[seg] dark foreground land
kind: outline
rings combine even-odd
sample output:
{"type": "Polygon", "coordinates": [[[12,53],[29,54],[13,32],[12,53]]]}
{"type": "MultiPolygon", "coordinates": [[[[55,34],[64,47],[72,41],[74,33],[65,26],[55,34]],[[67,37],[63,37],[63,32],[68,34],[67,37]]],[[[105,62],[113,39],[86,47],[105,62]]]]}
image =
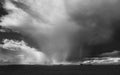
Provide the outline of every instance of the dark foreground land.
{"type": "Polygon", "coordinates": [[[8,65],[4,66],[6,65],[2,66],[1,64],[0,69],[0,75],[94,75],[92,74],[97,75],[104,75],[102,74],[109,75],[115,75],[119,74],[120,68],[120,66],[118,65],[57,65],[51,66],[31,65],[8,65]]]}

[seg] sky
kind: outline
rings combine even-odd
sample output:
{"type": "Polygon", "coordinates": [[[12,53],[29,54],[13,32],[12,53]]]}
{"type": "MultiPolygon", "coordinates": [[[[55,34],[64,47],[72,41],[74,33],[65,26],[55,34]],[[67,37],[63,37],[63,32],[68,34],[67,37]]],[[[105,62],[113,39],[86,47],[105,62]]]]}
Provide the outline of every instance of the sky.
{"type": "MultiPolygon", "coordinates": [[[[29,32],[33,33],[32,34],[28,36],[27,36],[22,35],[23,33],[16,32],[11,29],[1,27],[0,29],[0,43],[2,43],[1,41],[3,41],[5,39],[13,40],[17,40],[21,41],[22,40],[26,42],[27,44],[28,42],[29,47],[25,47],[28,49],[29,49],[30,46],[31,51],[33,46],[34,48],[32,49],[37,48],[38,48],[37,43],[38,43],[39,39],[38,38],[42,37],[40,36],[35,36],[33,37],[37,38],[35,39],[34,40],[31,38],[29,36],[34,35],[34,32],[30,32],[32,31],[31,30],[28,26],[28,31],[27,30],[27,28],[20,29],[27,32],[28,32],[29,32]],[[36,44],[36,40],[37,39],[37,42],[36,44]]],[[[111,51],[118,51],[117,52],[120,50],[119,44],[120,46],[120,39],[119,39],[120,37],[118,35],[120,32],[119,27],[118,29],[114,29],[115,33],[110,41],[108,41],[108,42],[96,45],[97,44],[93,45],[91,45],[87,46],[86,44],[86,49],[87,49],[91,48],[89,49],[93,50],[91,57],[94,56],[99,56],[100,54],[105,55],[111,55],[111,52],[114,54],[114,52],[111,51]],[[106,53],[107,52],[109,53],[106,53]]],[[[48,44],[48,46],[52,46],[48,48],[55,49],[56,51],[57,47],[58,47],[59,49],[59,45],[61,45],[60,48],[68,45],[69,43],[66,42],[67,38],[65,38],[67,33],[61,35],[65,36],[63,37],[58,37],[57,32],[55,32],[54,31],[53,36],[48,36],[53,38],[52,41],[50,39],[50,44],[48,44]],[[56,47],[54,46],[58,46],[56,47]],[[57,37],[59,38],[56,38],[57,37]],[[54,41],[55,40],[57,41],[54,41]]],[[[77,55],[79,56],[78,50],[71,52],[71,59],[75,59],[76,58],[77,60],[77,55]],[[76,55],[75,57],[72,55],[76,55]]],[[[6,14],[7,12],[1,8],[0,10],[2,10],[1,14],[0,12],[1,16],[7,15],[6,14]]],[[[10,22],[14,24],[16,24],[15,22],[11,22],[12,19],[9,19],[9,18],[5,21],[9,23],[10,22]]],[[[34,16],[31,17],[38,18],[40,17],[36,17],[35,13],[33,14],[34,13],[30,13],[29,14],[34,16]]],[[[118,24],[119,26],[119,21],[117,24],[116,22],[112,24],[116,26],[115,28],[117,28],[118,24]]],[[[113,12],[109,14],[110,16],[111,17],[115,17],[112,15],[111,14],[115,13],[113,12]]],[[[74,43],[78,42],[73,40],[75,42],[71,42],[70,44],[72,46],[71,44],[74,43]]],[[[35,51],[36,53],[37,49],[36,49],[34,50],[33,51],[33,56],[35,51]]],[[[45,56],[46,57],[45,55],[44,57],[44,53],[41,53],[40,51],[41,56],[42,54],[44,58],[45,56]]],[[[20,19],[24,17],[21,17],[24,15],[19,15],[17,16],[21,16],[20,19]]],[[[27,24],[29,22],[25,22],[23,25],[27,24]]],[[[75,27],[74,31],[75,29],[75,32],[77,27],[76,26],[72,26],[75,27]]],[[[23,52],[26,51],[28,50],[25,50],[23,48],[23,52]]],[[[39,33],[39,30],[37,30],[35,31],[39,33]]],[[[77,18],[77,19],[81,20],[81,18],[77,18]]],[[[69,24],[71,23],[66,23],[65,21],[65,24],[69,24]]],[[[65,27],[62,28],[65,28],[66,31],[67,29],[66,30],[67,26],[66,25],[66,29],[65,27]]],[[[37,52],[38,54],[38,58],[39,56],[39,52],[37,52]]],[[[73,27],[70,27],[70,32],[71,30],[71,28],[73,27]]],[[[88,32],[88,34],[87,37],[90,34],[88,32]]],[[[27,16],[23,11],[22,13],[25,14],[27,16]]],[[[21,12],[17,12],[17,13],[21,13],[21,12]]],[[[88,17],[86,18],[90,18],[92,17],[88,17]]],[[[59,32],[62,33],[64,32],[64,29],[63,32],[59,32]]],[[[47,49],[46,47],[45,45],[45,49],[47,49]]],[[[27,12],[28,14],[28,11],[25,10],[27,12]]],[[[106,12],[104,15],[107,14],[106,12]]],[[[16,22],[18,21],[16,20],[15,20],[16,22]]],[[[115,53],[115,54],[119,54],[117,53],[115,53]]],[[[115,16],[116,18],[116,13],[115,16]]],[[[57,30],[60,31],[62,30],[57,30]]],[[[77,45],[79,44],[74,44],[77,45]]],[[[77,47],[79,46],[74,46],[77,47]]],[[[16,15],[18,14],[14,14],[16,15]]],[[[76,15],[75,13],[74,15],[76,15]]],[[[76,19],[76,17],[74,18],[76,19]]],[[[25,27],[24,25],[23,27],[25,27]]],[[[101,30],[103,30],[102,28],[101,30]]],[[[89,38],[90,36],[89,37],[86,38],[89,38]]],[[[92,37],[94,36],[91,36],[91,37],[92,37]]],[[[87,39],[88,41],[89,39],[87,39]]],[[[75,47],[74,49],[76,49],[75,47]]],[[[61,54],[60,56],[62,56],[61,54]]],[[[30,12],[32,11],[29,11],[30,12]]],[[[100,13],[101,15],[101,12],[100,13]]],[[[68,28],[69,30],[69,27],[68,28]]],[[[49,35],[49,32],[48,33],[49,35]]],[[[90,39],[91,39],[93,38],[91,38],[90,39]]],[[[46,59],[48,58],[45,58],[46,59]]],[[[94,40],[94,38],[93,39],[94,40]]]]}

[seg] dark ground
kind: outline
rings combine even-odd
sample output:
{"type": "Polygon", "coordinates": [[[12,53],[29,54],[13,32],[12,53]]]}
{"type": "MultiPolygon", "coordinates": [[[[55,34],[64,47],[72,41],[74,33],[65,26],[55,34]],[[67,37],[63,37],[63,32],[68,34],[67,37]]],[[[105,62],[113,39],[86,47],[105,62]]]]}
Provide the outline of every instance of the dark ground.
{"type": "Polygon", "coordinates": [[[40,66],[36,65],[32,66],[28,65],[28,66],[23,65],[25,66],[15,65],[12,65],[8,66],[0,66],[0,75],[104,75],[102,74],[107,75],[114,75],[112,74],[116,75],[119,74],[120,66],[107,65],[105,66],[106,65],[101,66],[103,65],[98,66],[84,65],[73,65],[61,66],[63,65],[55,66],[40,66]]]}

